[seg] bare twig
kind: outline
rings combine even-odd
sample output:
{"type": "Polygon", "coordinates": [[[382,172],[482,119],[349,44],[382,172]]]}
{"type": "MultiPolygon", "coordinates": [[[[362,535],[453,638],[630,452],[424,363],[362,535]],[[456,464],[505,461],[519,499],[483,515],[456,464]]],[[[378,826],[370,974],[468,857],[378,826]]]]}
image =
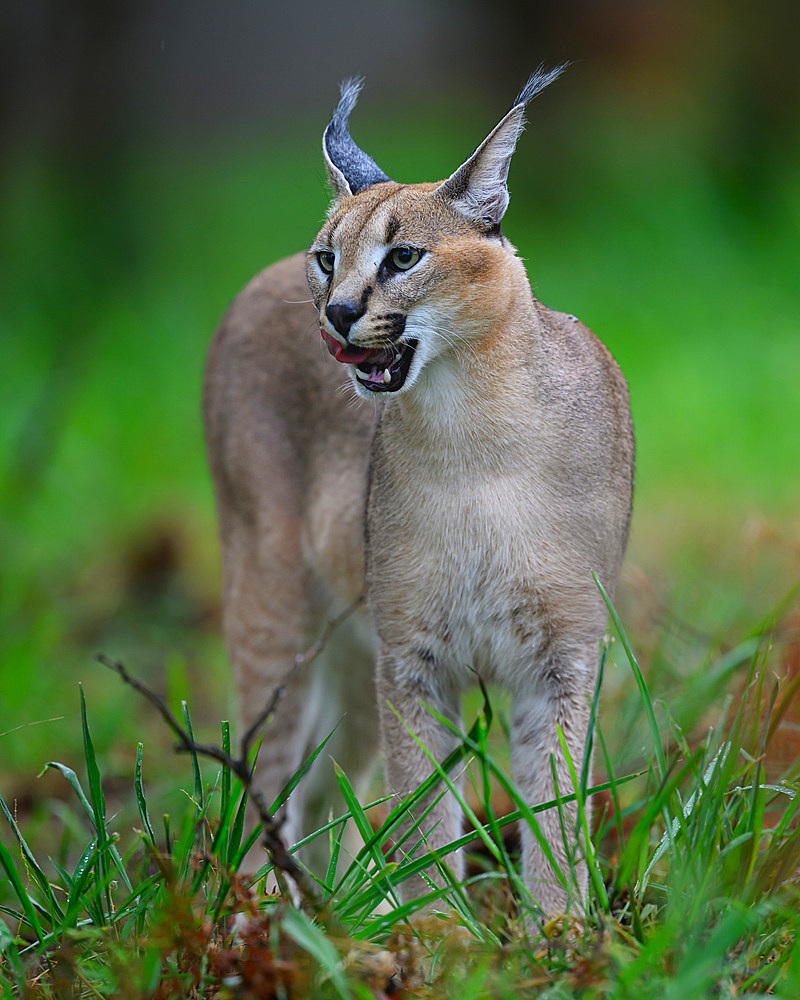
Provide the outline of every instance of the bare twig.
{"type": "Polygon", "coordinates": [[[139,680],[128,673],[123,664],[100,654],[96,659],[101,663],[118,674],[123,680],[151,702],[178,738],[177,750],[196,753],[214,759],[230,770],[242,783],[257,812],[262,830],[263,844],[269,857],[277,871],[289,877],[295,884],[304,903],[311,904],[316,900],[307,875],[288,850],[280,832],[281,821],[270,813],[263,795],[255,784],[246,758],[234,757],[215,745],[197,743],[180,724],[164,700],[139,680]]]}
{"type": "Polygon", "coordinates": [[[263,794],[255,783],[248,761],[252,744],[258,732],[277,707],[287,685],[299,670],[313,661],[324,648],[331,635],[365,600],[365,590],[336,617],[328,622],[317,640],[305,653],[299,654],[279,685],[275,687],[264,709],[241,738],[239,756],[235,757],[216,745],[197,743],[179,722],[164,699],[141,681],[129,673],[123,664],[102,654],[97,655],[98,661],[118,674],[122,680],[141,694],[155,707],[177,738],[179,751],[196,753],[218,761],[240,780],[257,812],[262,830],[263,845],[276,871],[276,876],[288,876],[294,883],[304,904],[313,906],[316,902],[316,894],[306,873],[290,853],[280,832],[282,821],[271,814],[263,794]]]}

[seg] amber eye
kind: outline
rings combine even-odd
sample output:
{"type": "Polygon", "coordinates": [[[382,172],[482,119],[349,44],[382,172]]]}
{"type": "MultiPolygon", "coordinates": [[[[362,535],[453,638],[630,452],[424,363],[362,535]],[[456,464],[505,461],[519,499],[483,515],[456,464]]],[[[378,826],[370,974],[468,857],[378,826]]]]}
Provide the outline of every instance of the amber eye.
{"type": "Polygon", "coordinates": [[[412,247],[406,246],[401,246],[393,249],[388,256],[388,261],[393,268],[399,271],[407,271],[418,263],[422,255],[420,251],[412,247]]]}
{"type": "Polygon", "coordinates": [[[319,251],[317,254],[317,260],[321,269],[327,274],[333,274],[335,263],[335,254],[330,251],[319,251]]]}

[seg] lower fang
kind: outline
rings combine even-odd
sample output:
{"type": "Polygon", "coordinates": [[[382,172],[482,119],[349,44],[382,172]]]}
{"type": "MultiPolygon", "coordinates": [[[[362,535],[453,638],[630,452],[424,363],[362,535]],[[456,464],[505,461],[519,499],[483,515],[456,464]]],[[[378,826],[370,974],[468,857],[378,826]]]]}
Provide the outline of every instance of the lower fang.
{"type": "Polygon", "coordinates": [[[391,377],[390,370],[387,368],[384,372],[383,376],[383,380],[384,384],[389,384],[391,377]]]}

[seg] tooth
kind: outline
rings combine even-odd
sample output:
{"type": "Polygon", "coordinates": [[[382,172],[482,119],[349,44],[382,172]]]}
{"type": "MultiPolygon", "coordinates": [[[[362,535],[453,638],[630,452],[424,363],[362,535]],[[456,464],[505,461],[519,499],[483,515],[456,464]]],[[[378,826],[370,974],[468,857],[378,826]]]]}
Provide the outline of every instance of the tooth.
{"type": "Polygon", "coordinates": [[[363,381],[368,381],[371,374],[362,372],[359,368],[356,367],[355,370],[356,377],[363,381]]]}
{"type": "Polygon", "coordinates": [[[383,376],[383,380],[384,384],[390,383],[391,377],[390,370],[387,368],[384,372],[383,376]]]}

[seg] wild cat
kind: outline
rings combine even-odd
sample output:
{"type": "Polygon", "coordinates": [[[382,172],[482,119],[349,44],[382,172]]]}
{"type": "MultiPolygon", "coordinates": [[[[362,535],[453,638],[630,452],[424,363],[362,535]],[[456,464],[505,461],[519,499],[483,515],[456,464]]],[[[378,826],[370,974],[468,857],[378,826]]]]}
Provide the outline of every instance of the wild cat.
{"type": "MultiPolygon", "coordinates": [[[[627,539],[631,507],[634,447],[626,382],[608,350],[577,318],[549,310],[534,298],[523,264],[500,228],[508,203],[507,176],[527,103],[562,71],[533,74],[507,114],[465,162],[443,183],[396,184],[352,140],[347,125],[361,85],[348,81],[323,139],[324,160],[334,193],[328,216],[309,251],[269,267],[250,282],[230,307],[211,345],[205,388],[206,429],[222,542],[224,631],[236,677],[243,726],[252,721],[297,655],[314,641],[324,621],[353,601],[366,584],[369,605],[343,623],[309,671],[294,677],[266,732],[257,777],[268,797],[276,794],[306,755],[338,722],[329,753],[362,790],[374,767],[379,737],[388,787],[401,796],[420,785],[433,768],[409,729],[438,761],[452,749],[456,739],[423,705],[457,721],[461,693],[477,676],[510,690],[512,777],[531,805],[554,798],[551,755],[562,794],[572,789],[557,726],[576,765],[582,758],[606,610],[591,573],[613,594],[627,539]]],[[[523,879],[548,915],[581,904],[586,887],[586,866],[579,864],[576,897],[558,879],[529,828],[522,830],[523,879]]],[[[290,843],[324,823],[333,798],[332,768],[321,760],[289,800],[286,833],[290,843]]],[[[429,846],[442,847],[461,835],[461,815],[448,794],[426,820],[429,846]]],[[[568,871],[568,849],[556,809],[540,813],[540,826],[558,866],[568,871]]],[[[406,898],[423,890],[422,878],[402,884],[406,898]]],[[[458,876],[464,862],[452,856],[447,860],[458,876]]]]}

